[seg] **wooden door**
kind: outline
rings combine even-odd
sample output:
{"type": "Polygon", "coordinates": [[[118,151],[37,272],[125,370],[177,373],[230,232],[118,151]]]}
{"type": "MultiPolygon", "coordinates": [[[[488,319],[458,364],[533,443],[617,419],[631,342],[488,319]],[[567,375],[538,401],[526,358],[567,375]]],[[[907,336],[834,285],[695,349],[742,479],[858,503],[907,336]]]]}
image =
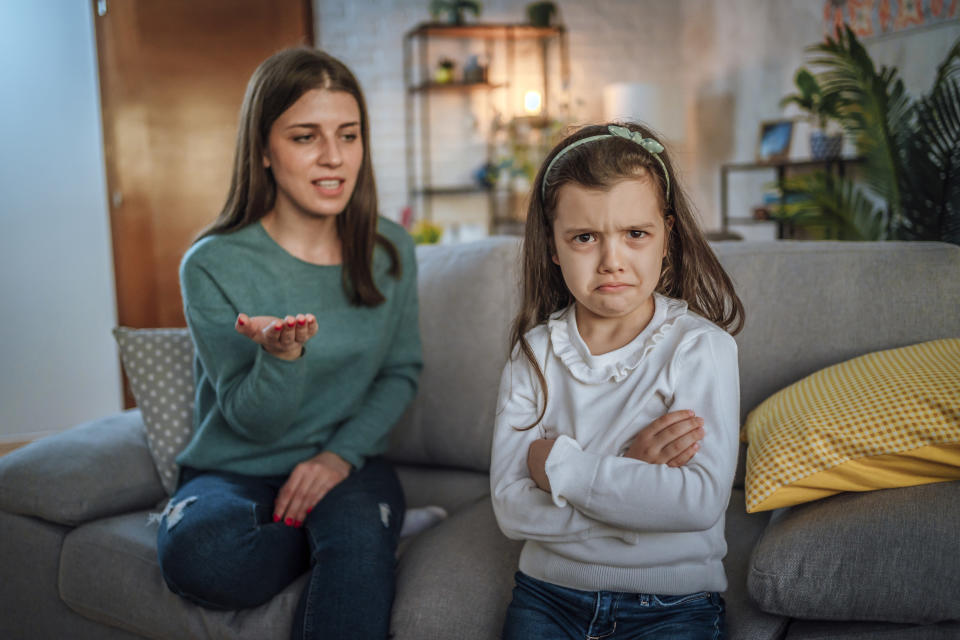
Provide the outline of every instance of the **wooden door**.
{"type": "Polygon", "coordinates": [[[119,324],[134,327],[185,326],[178,280],[178,263],[197,233],[214,219],[224,203],[230,179],[240,105],[249,76],[262,60],[282,48],[313,42],[310,0],[92,0],[96,27],[105,151],[119,324]]]}

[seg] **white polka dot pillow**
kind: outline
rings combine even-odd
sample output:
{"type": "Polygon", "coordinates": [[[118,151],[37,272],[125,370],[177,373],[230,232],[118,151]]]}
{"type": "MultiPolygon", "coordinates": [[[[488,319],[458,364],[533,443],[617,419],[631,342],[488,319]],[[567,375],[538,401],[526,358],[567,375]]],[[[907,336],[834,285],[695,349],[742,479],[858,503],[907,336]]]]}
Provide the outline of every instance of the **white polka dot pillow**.
{"type": "Polygon", "coordinates": [[[175,459],[192,437],[195,383],[192,368],[194,348],[188,329],[135,329],[120,327],[113,330],[132,392],[141,411],[146,430],[148,446],[164,488],[171,495],[175,490],[179,472],[175,459]]]}
{"type": "Polygon", "coordinates": [[[746,479],[746,506],[748,512],[768,510],[812,501],[842,492],[904,487],[960,479],[960,339],[943,339],[900,348],[875,352],[820,370],[771,396],[749,414],[743,431],[748,443],[746,479]]]}

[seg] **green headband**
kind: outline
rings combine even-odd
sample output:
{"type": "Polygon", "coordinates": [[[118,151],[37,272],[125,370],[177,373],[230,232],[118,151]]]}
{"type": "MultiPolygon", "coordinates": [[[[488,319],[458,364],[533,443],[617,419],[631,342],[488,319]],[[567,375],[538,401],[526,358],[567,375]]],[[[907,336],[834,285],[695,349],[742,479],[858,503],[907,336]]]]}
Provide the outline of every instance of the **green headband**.
{"type": "Polygon", "coordinates": [[[614,125],[608,125],[608,133],[591,136],[577,140],[562,149],[553,158],[544,172],[541,187],[541,197],[545,199],[547,179],[552,168],[559,158],[569,151],[583,144],[597,140],[615,137],[626,139],[636,143],[653,156],[661,164],[666,184],[666,199],[669,200],[670,188],[670,179],[665,164],[659,155],[665,148],[656,140],[652,138],[644,138],[642,133],[631,130],[625,127],[614,125]]]}

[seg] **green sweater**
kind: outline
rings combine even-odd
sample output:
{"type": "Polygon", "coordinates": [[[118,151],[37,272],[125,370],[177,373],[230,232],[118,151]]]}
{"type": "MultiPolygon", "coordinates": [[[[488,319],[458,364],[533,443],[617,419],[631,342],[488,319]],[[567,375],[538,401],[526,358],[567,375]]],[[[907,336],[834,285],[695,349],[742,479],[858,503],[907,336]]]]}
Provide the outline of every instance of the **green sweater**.
{"type": "Polygon", "coordinates": [[[197,385],[193,437],[176,462],[197,469],[226,471],[257,476],[289,474],[295,465],[325,450],[335,453],[359,469],[367,458],[386,451],[388,434],[414,395],[422,365],[414,245],[404,228],[381,217],[378,230],[394,244],[401,258],[402,278],[389,276],[390,258],[379,245],[374,254],[374,279],[386,301],[377,307],[353,306],[342,289],[342,266],[321,266],[298,260],[277,244],[258,222],[230,234],[207,237],[191,247],[181,262],[180,275],[186,319],[196,348],[194,368],[197,385]],[[233,328],[239,312],[253,316],[315,314],[319,331],[306,343],[303,356],[291,362],[275,357],[233,328]]]}

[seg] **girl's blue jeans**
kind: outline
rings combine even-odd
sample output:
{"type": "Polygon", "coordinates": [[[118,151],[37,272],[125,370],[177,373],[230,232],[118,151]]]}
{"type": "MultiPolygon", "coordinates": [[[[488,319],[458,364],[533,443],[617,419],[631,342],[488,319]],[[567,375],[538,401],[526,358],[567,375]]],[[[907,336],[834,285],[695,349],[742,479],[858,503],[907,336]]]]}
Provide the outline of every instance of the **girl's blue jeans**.
{"type": "Polygon", "coordinates": [[[387,638],[394,592],[395,553],[405,508],[403,493],[393,468],[383,460],[373,458],[335,487],[309,512],[301,529],[273,522],[274,501],[287,476],[258,477],[183,469],[180,485],[160,522],[158,537],[159,562],[169,589],[205,608],[236,609],[264,604],[309,569],[309,578],[300,598],[291,634],[291,638],[387,638]]]}
{"type": "Polygon", "coordinates": [[[515,578],[516,584],[506,617],[503,636],[504,640],[528,640],[534,638],[545,640],[718,640],[726,638],[724,602],[718,593],[702,592],[680,596],[673,596],[602,591],[583,591],[554,585],[517,572],[515,578]]]}

